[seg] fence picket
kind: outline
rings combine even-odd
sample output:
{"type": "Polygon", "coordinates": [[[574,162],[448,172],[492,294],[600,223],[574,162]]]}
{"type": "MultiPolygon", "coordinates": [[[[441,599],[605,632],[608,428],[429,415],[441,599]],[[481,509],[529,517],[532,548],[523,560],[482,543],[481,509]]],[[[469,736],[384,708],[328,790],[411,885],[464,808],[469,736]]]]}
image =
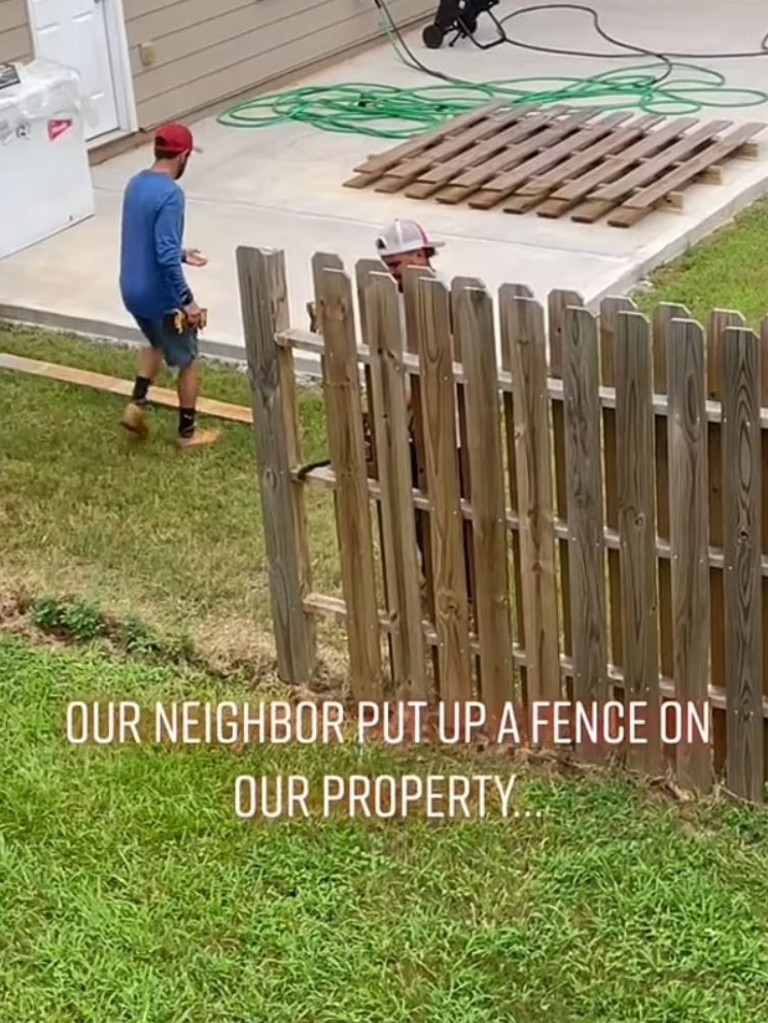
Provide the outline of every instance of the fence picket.
{"type": "Polygon", "coordinates": [[[736,794],[757,803],[763,802],[763,751],[761,602],[762,594],[760,517],[761,507],[760,353],[758,339],[750,329],[728,328],[720,336],[723,409],[722,439],[723,491],[723,522],[725,542],[724,622],[725,626],[725,674],[727,694],[727,786],[736,794]]]}
{"type": "MultiPolygon", "coordinates": [[[[588,706],[608,698],[605,624],[603,510],[603,494],[601,458],[597,326],[594,317],[587,310],[570,308],[565,311],[563,337],[565,420],[565,449],[570,565],[570,590],[573,655],[573,678],[574,700],[588,706]]],[[[586,759],[600,760],[605,752],[599,735],[596,741],[588,739],[576,744],[577,753],[586,759]]]]}
{"type": "Polygon", "coordinates": [[[615,337],[616,423],[617,516],[620,541],[620,568],[625,709],[633,700],[648,704],[643,744],[626,744],[627,759],[630,766],[656,772],[662,765],[659,727],[658,630],[657,622],[656,541],[654,494],[654,429],[651,337],[647,320],[638,313],[624,311],[617,316],[615,337]]]}
{"type": "Polygon", "coordinates": [[[468,610],[462,519],[459,494],[459,471],[456,447],[456,419],[449,295],[442,283],[426,279],[419,281],[414,295],[419,351],[422,430],[428,487],[432,507],[431,520],[433,540],[433,581],[441,698],[448,701],[464,701],[472,698],[468,610]]]}
{"type": "Polygon", "coordinates": [[[522,610],[526,663],[526,691],[528,700],[555,701],[561,698],[556,562],[551,469],[551,441],[547,392],[546,341],[543,308],[530,298],[516,297],[514,292],[502,289],[500,297],[500,315],[503,351],[511,368],[514,387],[513,420],[508,426],[514,438],[517,508],[520,519],[520,577],[518,603],[522,610]]]}
{"type": "MultiPolygon", "coordinates": [[[[700,325],[690,320],[673,320],[670,325],[668,351],[670,532],[673,555],[671,568],[674,674],[677,700],[684,705],[695,705],[703,714],[708,696],[709,615],[708,512],[707,493],[704,334],[700,325]]],[[[682,784],[701,792],[710,791],[712,780],[710,748],[699,741],[680,741],[676,747],[677,772],[682,784]]]]}
{"type": "Polygon", "coordinates": [[[330,456],[336,479],[336,505],[343,594],[346,605],[350,671],[353,691],[357,699],[371,699],[380,695],[382,678],[378,609],[369,502],[356,338],[351,282],[345,271],[329,269],[322,272],[316,299],[325,352],[323,372],[330,456]]]}
{"type": "Polygon", "coordinates": [[[362,293],[362,304],[365,310],[367,334],[373,357],[371,371],[375,407],[380,411],[375,422],[382,496],[381,518],[390,612],[393,621],[392,652],[396,699],[426,699],[427,695],[416,540],[403,360],[403,340],[401,336],[399,299],[394,282],[384,273],[371,274],[362,293]]]}
{"type": "Polygon", "coordinates": [[[505,701],[512,699],[514,678],[510,619],[506,511],[496,353],[492,300],[484,289],[466,287],[454,294],[454,316],[455,336],[463,357],[466,376],[465,400],[469,477],[472,508],[472,539],[474,547],[474,580],[473,594],[481,652],[480,695],[493,715],[501,714],[505,701]]]}
{"type": "Polygon", "coordinates": [[[305,612],[304,599],[312,589],[303,493],[291,482],[291,468],[300,462],[300,451],[293,354],[290,350],[281,350],[276,342],[276,333],[288,326],[288,305],[284,258],[282,253],[239,247],[236,254],[244,333],[250,383],[253,421],[269,578],[272,614],[279,675],[285,682],[306,685],[313,675],[316,653],[316,633],[313,619],[305,612]]]}

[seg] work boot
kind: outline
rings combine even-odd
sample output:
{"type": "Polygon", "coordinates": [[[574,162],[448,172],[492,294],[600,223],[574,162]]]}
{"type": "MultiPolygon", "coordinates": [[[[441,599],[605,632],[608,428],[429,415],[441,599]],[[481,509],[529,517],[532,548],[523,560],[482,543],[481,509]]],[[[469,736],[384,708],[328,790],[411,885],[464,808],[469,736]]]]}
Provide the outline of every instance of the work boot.
{"type": "Polygon", "coordinates": [[[127,431],[142,439],[146,437],[148,433],[148,427],[146,409],[145,407],[135,402],[130,402],[126,408],[121,424],[127,431]]]}
{"type": "Polygon", "coordinates": [[[205,430],[197,428],[194,433],[187,437],[179,437],[177,443],[181,449],[196,448],[209,445],[217,441],[221,433],[220,429],[209,429],[205,430]]]}

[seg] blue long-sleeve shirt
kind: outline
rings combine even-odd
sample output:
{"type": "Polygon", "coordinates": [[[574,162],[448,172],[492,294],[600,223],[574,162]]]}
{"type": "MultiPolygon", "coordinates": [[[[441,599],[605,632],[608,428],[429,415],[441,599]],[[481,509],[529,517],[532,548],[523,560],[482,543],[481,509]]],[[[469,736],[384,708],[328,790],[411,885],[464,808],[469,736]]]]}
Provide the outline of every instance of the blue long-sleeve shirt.
{"type": "Polygon", "coordinates": [[[192,297],[183,272],[184,194],[178,184],[165,174],[145,169],[130,180],[124,192],[122,220],[120,288],[125,307],[135,317],[151,319],[172,313],[191,301],[192,297]]]}

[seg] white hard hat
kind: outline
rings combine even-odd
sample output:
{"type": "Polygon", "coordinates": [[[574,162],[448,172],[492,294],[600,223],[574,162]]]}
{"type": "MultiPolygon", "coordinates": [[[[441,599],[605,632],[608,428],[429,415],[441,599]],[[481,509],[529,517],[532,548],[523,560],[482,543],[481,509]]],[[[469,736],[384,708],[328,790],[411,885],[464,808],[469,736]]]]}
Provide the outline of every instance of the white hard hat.
{"type": "Polygon", "coordinates": [[[376,241],[376,248],[380,257],[395,256],[423,250],[435,249],[444,245],[444,242],[437,242],[430,239],[422,227],[416,221],[405,219],[398,219],[389,225],[376,241]]]}

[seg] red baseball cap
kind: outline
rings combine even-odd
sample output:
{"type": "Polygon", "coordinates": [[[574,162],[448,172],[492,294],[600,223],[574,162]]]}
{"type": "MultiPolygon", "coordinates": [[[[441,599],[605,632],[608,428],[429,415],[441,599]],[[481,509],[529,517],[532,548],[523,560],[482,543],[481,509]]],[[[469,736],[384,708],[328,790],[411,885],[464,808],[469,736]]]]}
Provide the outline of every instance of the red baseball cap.
{"type": "Polygon", "coordinates": [[[203,152],[194,142],[192,134],[188,127],[180,123],[172,123],[157,128],[155,132],[155,143],[165,151],[172,155],[184,155],[193,151],[198,152],[203,152]]]}

